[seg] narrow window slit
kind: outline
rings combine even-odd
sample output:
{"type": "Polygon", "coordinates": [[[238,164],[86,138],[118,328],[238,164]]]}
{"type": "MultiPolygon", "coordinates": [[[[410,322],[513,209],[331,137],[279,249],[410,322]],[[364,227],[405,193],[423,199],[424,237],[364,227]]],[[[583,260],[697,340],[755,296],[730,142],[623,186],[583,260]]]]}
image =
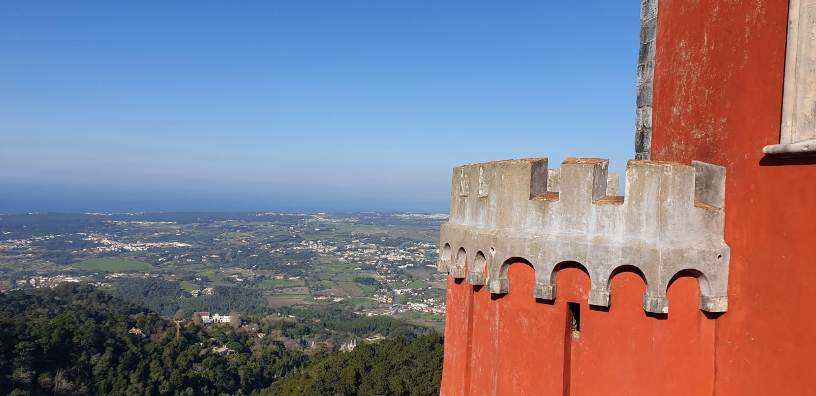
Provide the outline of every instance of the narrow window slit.
{"type": "Polygon", "coordinates": [[[574,338],[579,338],[581,329],[580,304],[578,303],[571,302],[567,304],[570,317],[570,321],[569,321],[571,328],[571,333],[574,338]]]}

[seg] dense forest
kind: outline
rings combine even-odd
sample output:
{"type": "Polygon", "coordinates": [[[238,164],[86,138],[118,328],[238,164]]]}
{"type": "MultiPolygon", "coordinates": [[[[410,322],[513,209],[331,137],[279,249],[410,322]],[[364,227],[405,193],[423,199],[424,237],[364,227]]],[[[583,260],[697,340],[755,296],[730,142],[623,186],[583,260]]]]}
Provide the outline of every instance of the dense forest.
{"type": "MultiPolygon", "coordinates": [[[[407,336],[388,339],[376,344],[361,344],[351,352],[323,352],[312,356],[300,350],[288,348],[270,337],[261,339],[230,325],[204,327],[188,321],[181,326],[177,336],[175,323],[148,309],[133,305],[87,285],[64,285],[53,289],[41,289],[0,294],[0,394],[30,395],[47,394],[69,395],[82,394],[177,395],[263,394],[412,395],[437,394],[441,374],[442,338],[436,334],[417,335],[391,321],[327,320],[326,325],[346,326],[350,331],[363,331],[372,327],[407,336]],[[230,354],[215,353],[214,347],[228,347],[230,354]]],[[[289,331],[309,331],[307,327],[294,325],[289,331]]]]}
{"type": "Polygon", "coordinates": [[[395,338],[376,344],[362,344],[349,353],[335,353],[320,361],[312,364],[305,369],[278,382],[264,393],[270,395],[425,395],[438,394],[441,377],[443,346],[441,336],[434,334],[419,336],[411,343],[402,338],[395,338]]]}
{"type": "Polygon", "coordinates": [[[188,311],[208,311],[219,312],[238,311],[252,313],[260,313],[265,311],[265,302],[260,290],[249,288],[216,286],[213,295],[208,295],[193,299],[182,298],[184,294],[178,282],[152,278],[141,279],[137,278],[118,283],[113,293],[124,300],[143,306],[164,316],[171,316],[180,309],[188,311]]]}

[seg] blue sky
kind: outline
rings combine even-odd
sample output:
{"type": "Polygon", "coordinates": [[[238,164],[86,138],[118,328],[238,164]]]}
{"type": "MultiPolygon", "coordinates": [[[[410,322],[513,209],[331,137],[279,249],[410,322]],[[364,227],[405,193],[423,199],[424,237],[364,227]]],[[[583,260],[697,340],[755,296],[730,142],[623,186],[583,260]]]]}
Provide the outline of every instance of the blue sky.
{"type": "Polygon", "coordinates": [[[555,165],[568,156],[598,156],[612,159],[612,169],[620,171],[633,152],[635,73],[638,45],[638,2],[596,1],[303,1],[181,2],[9,1],[0,5],[0,212],[57,211],[314,210],[447,210],[451,169],[458,164],[546,155],[555,165]]]}

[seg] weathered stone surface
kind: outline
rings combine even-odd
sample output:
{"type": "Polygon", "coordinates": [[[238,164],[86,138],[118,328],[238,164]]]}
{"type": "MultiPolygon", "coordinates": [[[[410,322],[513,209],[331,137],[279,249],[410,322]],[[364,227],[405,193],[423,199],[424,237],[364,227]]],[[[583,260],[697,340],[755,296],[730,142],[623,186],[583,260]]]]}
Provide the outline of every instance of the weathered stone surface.
{"type": "Polygon", "coordinates": [[[765,146],[763,149],[764,154],[779,157],[789,157],[812,156],[816,156],[816,139],[811,139],[793,143],[770,145],[765,146]]]}
{"type": "Polygon", "coordinates": [[[690,272],[698,276],[701,293],[700,309],[711,312],[724,312],[727,308],[729,249],[723,240],[724,168],[695,161],[692,165],[634,160],[627,167],[625,197],[617,196],[617,177],[608,173],[608,160],[586,158],[565,160],[560,170],[548,170],[546,158],[491,162],[457,167],[453,171],[450,220],[441,226],[439,270],[475,285],[487,285],[491,293],[507,293],[509,289],[507,270],[510,263],[522,259],[532,264],[536,272],[535,298],[552,300],[555,296],[555,277],[560,264],[574,262],[584,265],[591,278],[590,304],[600,306],[610,305],[609,278],[620,268],[637,268],[648,283],[643,306],[649,312],[664,313],[668,311],[666,292],[670,282],[679,273],[690,272]]]}
{"type": "Polygon", "coordinates": [[[640,19],[640,45],[637,69],[636,92],[635,158],[643,160],[650,159],[651,153],[653,87],[656,46],[656,38],[658,11],[658,0],[641,0],[640,19]]]}
{"type": "Polygon", "coordinates": [[[779,144],[765,146],[763,152],[768,155],[777,156],[816,156],[816,0],[789,0],[788,33],[781,129],[779,144]]]}

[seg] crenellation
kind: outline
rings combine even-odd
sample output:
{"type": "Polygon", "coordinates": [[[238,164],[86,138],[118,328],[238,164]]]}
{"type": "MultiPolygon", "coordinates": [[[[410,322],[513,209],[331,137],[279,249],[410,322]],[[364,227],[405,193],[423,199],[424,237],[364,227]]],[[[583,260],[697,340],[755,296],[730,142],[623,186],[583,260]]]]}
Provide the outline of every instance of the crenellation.
{"type": "Polygon", "coordinates": [[[692,160],[692,166],[695,171],[695,204],[703,204],[715,208],[723,208],[725,196],[725,168],[723,167],[692,160]]]}
{"type": "Polygon", "coordinates": [[[543,195],[549,192],[556,192],[560,191],[560,168],[554,169],[548,169],[547,174],[547,187],[545,191],[535,194],[538,196],[543,195]]]}
{"type": "Polygon", "coordinates": [[[644,310],[659,313],[667,312],[666,292],[672,278],[679,272],[690,271],[700,279],[701,309],[714,312],[724,311],[727,307],[727,283],[729,248],[723,241],[723,207],[724,172],[721,167],[699,162],[688,165],[667,162],[631,161],[627,164],[625,196],[618,196],[617,175],[608,173],[608,161],[601,159],[570,158],[564,161],[560,170],[547,170],[547,159],[538,158],[469,165],[455,169],[452,185],[460,187],[478,179],[479,194],[452,193],[451,220],[442,226],[439,269],[458,279],[465,278],[473,285],[486,285],[491,293],[508,293],[510,287],[507,276],[508,265],[516,261],[528,261],[536,270],[535,298],[554,299],[557,271],[562,263],[578,263],[586,269],[591,281],[590,304],[604,306],[610,305],[609,279],[620,268],[635,268],[646,280],[647,290],[644,296],[644,310]],[[458,251],[455,260],[444,255],[458,251]]]}

